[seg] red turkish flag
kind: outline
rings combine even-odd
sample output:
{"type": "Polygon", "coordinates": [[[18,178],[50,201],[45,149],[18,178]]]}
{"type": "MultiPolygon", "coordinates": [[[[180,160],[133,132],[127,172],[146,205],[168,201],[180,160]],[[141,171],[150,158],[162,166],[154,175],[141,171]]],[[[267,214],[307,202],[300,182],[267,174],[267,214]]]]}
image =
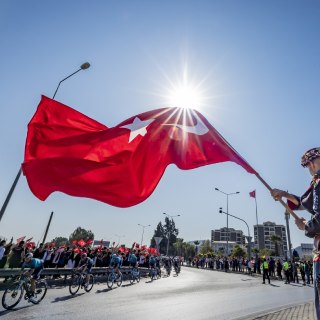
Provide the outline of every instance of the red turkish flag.
{"type": "Polygon", "coordinates": [[[256,190],[255,190],[251,192],[249,192],[250,197],[256,198],[256,190]]]}
{"type": "Polygon", "coordinates": [[[93,243],[93,239],[89,239],[86,243],[86,244],[90,244],[89,245],[93,243]]]}
{"type": "Polygon", "coordinates": [[[27,248],[31,249],[35,247],[35,242],[32,242],[30,241],[26,243],[27,248]]]}
{"type": "Polygon", "coordinates": [[[78,244],[82,247],[87,243],[82,239],[78,241],[78,244]]]}
{"type": "Polygon", "coordinates": [[[166,108],[154,110],[134,116],[112,128],[107,127],[73,109],[56,101],[43,96],[36,112],[29,124],[25,150],[25,156],[22,168],[31,190],[39,199],[44,200],[54,191],[60,191],[73,196],[92,198],[119,207],[127,207],[135,205],[143,201],[150,196],[159,182],[168,164],[174,164],[181,169],[193,169],[201,166],[228,161],[232,161],[240,165],[250,173],[256,172],[228,143],[210,124],[200,113],[194,110],[177,108],[166,108]]]}
{"type": "Polygon", "coordinates": [[[73,245],[77,245],[77,240],[73,240],[72,243],[73,245]]]}

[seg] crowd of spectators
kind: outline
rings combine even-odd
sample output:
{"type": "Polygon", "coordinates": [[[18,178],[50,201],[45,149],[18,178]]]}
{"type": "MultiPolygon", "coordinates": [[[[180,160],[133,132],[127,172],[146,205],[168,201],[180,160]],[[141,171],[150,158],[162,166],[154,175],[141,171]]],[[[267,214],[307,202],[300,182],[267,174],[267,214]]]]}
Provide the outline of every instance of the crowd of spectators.
{"type": "MultiPolygon", "coordinates": [[[[208,257],[204,256],[203,257],[188,258],[187,265],[198,268],[216,270],[221,270],[227,272],[241,272],[251,274],[255,273],[260,275],[262,272],[263,259],[259,257],[257,258],[246,259],[242,257],[238,258],[234,257],[208,257]]],[[[274,259],[272,257],[264,260],[268,262],[268,270],[269,276],[275,279],[283,280],[287,283],[299,283],[300,280],[303,285],[309,284],[313,284],[313,265],[312,261],[301,260],[297,261],[293,261],[285,259],[274,259]]]]}
{"type": "Polygon", "coordinates": [[[149,267],[149,256],[158,254],[154,248],[148,248],[144,246],[140,248],[135,242],[131,248],[115,247],[109,248],[100,246],[93,248],[90,246],[80,247],[75,245],[73,246],[61,246],[57,247],[50,244],[45,245],[41,243],[37,246],[31,246],[25,241],[20,241],[15,245],[12,240],[7,244],[5,240],[0,241],[0,268],[17,268],[21,267],[25,256],[28,252],[32,252],[34,258],[38,258],[44,261],[44,268],[76,268],[78,265],[82,254],[85,253],[92,259],[95,267],[109,267],[112,254],[116,253],[122,258],[122,266],[129,266],[128,258],[131,252],[134,252],[138,260],[139,266],[144,267],[149,267]]]}

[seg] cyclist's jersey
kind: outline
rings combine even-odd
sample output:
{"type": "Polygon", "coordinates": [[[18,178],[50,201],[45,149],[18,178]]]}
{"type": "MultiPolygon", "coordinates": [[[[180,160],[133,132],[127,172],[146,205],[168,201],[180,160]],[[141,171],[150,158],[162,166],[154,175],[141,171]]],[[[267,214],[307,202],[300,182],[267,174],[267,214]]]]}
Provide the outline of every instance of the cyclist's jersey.
{"type": "Polygon", "coordinates": [[[121,258],[117,256],[117,257],[112,258],[110,262],[110,266],[114,266],[115,267],[119,266],[120,268],[121,264],[121,258]]]}
{"type": "Polygon", "coordinates": [[[170,268],[172,264],[170,259],[165,259],[164,262],[165,267],[170,268]]]}
{"type": "Polygon", "coordinates": [[[43,261],[37,258],[32,258],[30,262],[24,262],[22,266],[22,268],[28,268],[35,269],[42,268],[43,266],[43,261]]]}
{"type": "Polygon", "coordinates": [[[123,261],[123,260],[122,256],[119,256],[120,264],[119,262],[119,267],[122,267],[123,261]]]}
{"type": "Polygon", "coordinates": [[[128,261],[133,265],[135,265],[137,262],[137,258],[135,254],[130,254],[129,257],[128,261]]]}
{"type": "Polygon", "coordinates": [[[86,265],[88,269],[92,269],[91,268],[93,265],[93,260],[91,258],[87,257],[85,259],[81,259],[79,262],[78,268],[79,267],[86,265]]]}
{"type": "Polygon", "coordinates": [[[154,257],[151,257],[149,261],[149,265],[153,267],[155,265],[156,261],[154,257]]]}

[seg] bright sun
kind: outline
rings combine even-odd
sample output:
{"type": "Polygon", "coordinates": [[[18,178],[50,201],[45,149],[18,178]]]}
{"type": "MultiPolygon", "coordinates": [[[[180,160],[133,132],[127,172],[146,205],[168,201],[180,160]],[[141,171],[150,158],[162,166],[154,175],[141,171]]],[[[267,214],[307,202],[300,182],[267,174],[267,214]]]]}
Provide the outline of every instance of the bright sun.
{"type": "Polygon", "coordinates": [[[203,95],[200,91],[196,86],[189,84],[185,83],[175,86],[173,86],[170,91],[169,89],[168,97],[168,101],[169,105],[173,107],[186,108],[200,108],[203,104],[204,100],[203,95]]]}
{"type": "Polygon", "coordinates": [[[186,62],[185,64],[179,78],[178,76],[175,80],[169,80],[170,87],[167,90],[166,98],[169,105],[171,107],[185,108],[200,109],[204,107],[206,99],[203,86],[203,81],[197,81],[192,76],[193,80],[189,75],[188,69],[188,65],[186,62]]]}

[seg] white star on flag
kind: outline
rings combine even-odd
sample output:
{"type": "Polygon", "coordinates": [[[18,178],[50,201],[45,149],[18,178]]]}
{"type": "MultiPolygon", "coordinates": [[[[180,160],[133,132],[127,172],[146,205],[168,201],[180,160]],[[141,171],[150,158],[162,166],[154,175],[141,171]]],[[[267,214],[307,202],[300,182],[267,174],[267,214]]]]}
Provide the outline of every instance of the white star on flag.
{"type": "Polygon", "coordinates": [[[156,119],[150,119],[143,121],[142,121],[137,117],[136,116],[133,122],[133,123],[120,127],[122,128],[126,128],[130,130],[129,143],[133,140],[139,135],[144,136],[147,132],[146,127],[156,119]]]}

